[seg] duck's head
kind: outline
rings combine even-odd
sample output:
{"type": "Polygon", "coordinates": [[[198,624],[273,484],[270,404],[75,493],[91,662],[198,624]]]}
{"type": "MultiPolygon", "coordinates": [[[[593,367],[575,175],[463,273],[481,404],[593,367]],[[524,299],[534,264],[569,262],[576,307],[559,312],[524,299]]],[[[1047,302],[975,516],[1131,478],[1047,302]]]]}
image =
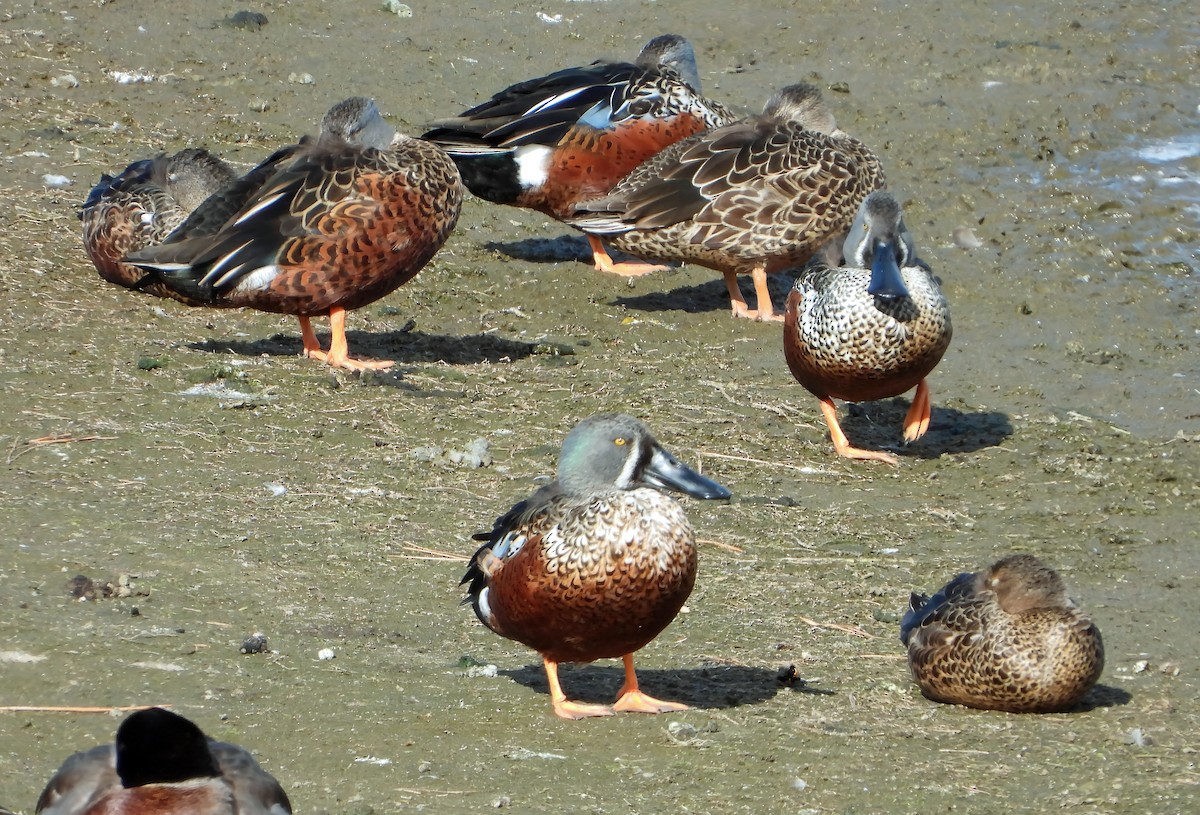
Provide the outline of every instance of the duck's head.
{"type": "Polygon", "coordinates": [[[647,487],[663,490],[674,490],[700,499],[724,499],[732,495],[728,489],[687,467],[659,444],[644,423],[628,415],[612,413],[595,415],[579,423],[567,436],[563,444],[557,471],[558,481],[563,490],[570,494],[584,496],[613,489],[624,490],[647,487]]]}
{"type": "Polygon", "coordinates": [[[123,786],[129,788],[158,783],[170,783],[221,776],[221,771],[208,746],[208,739],[192,721],[159,707],[135,711],[123,721],[116,733],[116,770],[123,786]]]}
{"type": "Polygon", "coordinates": [[[351,97],[336,104],[328,110],[322,120],[322,136],[336,136],[356,146],[383,149],[389,146],[395,136],[395,130],[383,119],[374,100],[367,97],[351,97]]]}
{"type": "Polygon", "coordinates": [[[912,237],[904,224],[900,205],[890,193],[884,190],[875,190],[863,201],[844,244],[845,265],[872,270],[868,293],[884,301],[894,301],[910,295],[899,270],[916,263],[912,237]]]}

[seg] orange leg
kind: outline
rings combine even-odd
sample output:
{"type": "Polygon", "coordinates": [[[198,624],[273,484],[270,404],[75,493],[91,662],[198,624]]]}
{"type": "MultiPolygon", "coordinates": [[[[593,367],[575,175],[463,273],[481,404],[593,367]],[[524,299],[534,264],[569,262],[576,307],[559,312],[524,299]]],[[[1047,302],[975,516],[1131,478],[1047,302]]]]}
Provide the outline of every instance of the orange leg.
{"type": "Polygon", "coordinates": [[[851,446],[840,426],[837,416],[836,406],[831,398],[822,398],[821,403],[822,413],[830,429],[832,442],[838,455],[856,460],[878,460],[893,464],[900,463],[896,457],[886,452],[865,450],[851,446]]]}
{"type": "Polygon", "coordinates": [[[924,378],[918,383],[914,397],[904,423],[904,442],[911,442],[920,438],[928,431],[931,415],[931,403],[930,390],[924,378]]]}
{"type": "Polygon", "coordinates": [[[606,705],[588,704],[568,700],[559,683],[557,662],[543,657],[544,667],[548,680],[552,704],[555,714],[562,718],[574,720],[590,717],[613,715],[614,709],[606,705]]]}
{"type": "Polygon", "coordinates": [[[625,681],[612,708],[619,712],[638,712],[655,714],[666,712],[688,710],[688,705],[656,699],[645,694],[640,691],[634,668],[632,654],[625,654],[623,658],[625,673],[625,681]]]}
{"type": "Polygon", "coordinates": [[[751,274],[755,289],[758,307],[755,311],[749,308],[740,290],[735,272],[725,272],[724,277],[731,302],[732,315],[762,321],[783,321],[783,314],[776,315],[773,306],[767,284],[765,265],[761,264],[755,266],[751,274]]]}
{"type": "Polygon", "coordinates": [[[600,238],[589,234],[587,238],[593,254],[595,267],[598,271],[617,274],[629,277],[642,275],[654,272],[666,271],[669,266],[627,261],[618,263],[613,261],[600,238]]]}
{"type": "Polygon", "coordinates": [[[351,370],[382,370],[395,365],[393,360],[367,360],[351,359],[348,354],[348,346],[345,333],[346,312],[344,308],[336,307],[330,310],[331,347],[328,352],[322,351],[309,322],[309,318],[299,316],[304,344],[304,355],[324,362],[333,367],[351,370]]]}

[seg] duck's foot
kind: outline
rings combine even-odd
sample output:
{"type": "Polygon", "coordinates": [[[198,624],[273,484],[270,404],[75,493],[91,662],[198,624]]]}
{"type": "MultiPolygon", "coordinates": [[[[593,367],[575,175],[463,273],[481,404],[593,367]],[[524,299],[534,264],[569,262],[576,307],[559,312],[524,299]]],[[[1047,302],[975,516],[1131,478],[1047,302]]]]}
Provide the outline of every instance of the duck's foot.
{"type": "Polygon", "coordinates": [[[304,348],[303,352],[304,356],[323,362],[333,367],[352,371],[383,370],[394,366],[395,362],[390,360],[354,359],[349,356],[345,330],[345,309],[335,308],[330,311],[331,345],[328,352],[322,349],[312,327],[310,318],[302,316],[298,317],[300,323],[304,348]]]}
{"type": "Polygon", "coordinates": [[[629,277],[634,277],[656,272],[666,271],[669,267],[665,265],[631,261],[615,262],[608,253],[601,239],[592,235],[587,235],[588,240],[593,253],[594,264],[597,271],[629,277]]]}
{"type": "Polygon", "coordinates": [[[841,428],[837,416],[836,406],[831,398],[822,398],[821,403],[821,409],[831,434],[831,438],[836,452],[839,456],[857,460],[876,460],[895,465],[899,465],[899,460],[896,456],[882,451],[866,450],[854,447],[849,442],[841,428]]]}
{"type": "Polygon", "coordinates": [[[543,656],[544,667],[547,677],[553,709],[555,714],[561,718],[572,720],[576,720],[584,718],[613,715],[614,711],[612,707],[605,705],[576,702],[567,699],[561,687],[558,677],[558,663],[543,656]]]}
{"type": "Polygon", "coordinates": [[[661,700],[651,697],[640,691],[633,663],[632,654],[625,654],[623,658],[625,673],[625,681],[612,708],[618,712],[636,712],[652,714],[686,710],[690,708],[685,704],[661,700]]]}
{"type": "Polygon", "coordinates": [[[766,282],[765,267],[759,266],[752,271],[752,277],[756,290],[758,309],[750,309],[741,292],[738,283],[736,274],[729,272],[723,273],[731,303],[731,312],[734,317],[746,318],[764,322],[782,322],[784,318],[783,314],[777,314],[774,309],[766,282]]]}

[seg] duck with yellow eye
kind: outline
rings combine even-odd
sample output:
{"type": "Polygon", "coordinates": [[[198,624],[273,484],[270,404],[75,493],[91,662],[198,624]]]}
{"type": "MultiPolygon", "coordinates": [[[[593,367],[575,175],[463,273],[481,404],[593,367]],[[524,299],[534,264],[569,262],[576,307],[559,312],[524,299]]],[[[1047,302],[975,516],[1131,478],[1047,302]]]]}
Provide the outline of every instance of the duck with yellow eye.
{"type": "Polygon", "coordinates": [[[726,488],[692,470],[659,445],[642,422],[624,414],[602,414],[585,419],[570,432],[563,443],[556,479],[500,516],[491,531],[474,536],[485,542],[473,557],[462,583],[469,584],[468,599],[479,619],[492,631],[536,649],[543,659],[555,714],[571,720],[620,712],[660,713],[687,709],[684,704],[656,699],[640,691],[632,656],[671,624],[692,591],[697,573],[695,534],[680,504],[663,491],[674,490],[700,499],[724,499],[732,494],[726,488]],[[562,662],[586,662],[618,656],[624,661],[625,679],[613,706],[570,701],[559,684],[558,665],[562,662]]]}

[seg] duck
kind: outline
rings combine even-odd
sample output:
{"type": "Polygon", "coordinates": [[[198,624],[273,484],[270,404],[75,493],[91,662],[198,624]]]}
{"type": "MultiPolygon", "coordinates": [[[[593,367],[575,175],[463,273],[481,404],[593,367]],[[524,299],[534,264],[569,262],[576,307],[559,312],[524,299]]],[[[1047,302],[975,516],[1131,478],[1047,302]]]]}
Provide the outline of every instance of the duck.
{"type": "Polygon", "coordinates": [[[155,707],[134,711],[119,725],[114,742],[70,755],[50,780],[36,803],[35,813],[43,815],[292,815],[291,802],[280,784],[242,747],[209,739],[194,722],[171,711],[155,707]]]}
{"type": "Polygon", "coordinates": [[[940,702],[1015,713],[1068,711],[1098,682],[1104,663],[1103,641],[1096,625],[1069,597],[1062,576],[1034,555],[1013,553],[997,561],[984,571],[958,575],[932,596],[912,593],[909,610],[902,619],[900,639],[907,648],[910,673],[926,698],[940,702]]]}
{"type": "Polygon", "coordinates": [[[298,317],[305,355],[334,367],[354,371],[387,369],[394,361],[350,358],[345,331],[346,313],[379,300],[413,278],[445,243],[458,221],[464,190],[456,165],[433,143],[395,132],[382,117],[373,99],[357,96],[336,104],[324,117],[321,134],[278,151],[245,176],[211,197],[160,244],[128,253],[125,260],[146,271],[155,280],[206,306],[250,308],[298,317]],[[331,333],[330,350],[323,350],[309,321],[317,316],[329,317],[331,333]]]}
{"type": "Polygon", "coordinates": [[[687,466],[660,445],[643,422],[627,414],[605,413],[584,419],[567,434],[559,456],[556,479],[512,507],[496,521],[491,531],[474,536],[483,542],[472,558],[461,584],[469,584],[467,599],[479,620],[492,631],[536,650],[542,657],[554,713],[565,720],[611,715],[615,712],[661,713],[688,709],[681,703],[656,699],[640,691],[632,655],[657,637],[675,618],[692,591],[697,573],[695,534],[681,505],[664,491],[673,490],[700,499],[729,499],[731,491],[687,466]],[[568,699],[558,679],[558,664],[620,657],[624,664],[624,682],[613,705],[588,704],[568,699]]]}
{"type": "Polygon", "coordinates": [[[916,391],[904,423],[903,442],[910,443],[927,433],[931,415],[931,393],[926,379],[943,357],[952,339],[952,326],[948,304],[930,267],[915,255],[913,238],[904,224],[901,206],[891,193],[878,189],[863,201],[843,248],[844,265],[830,265],[820,256],[808,264],[792,286],[784,313],[784,353],[793,377],[819,400],[837,455],[853,459],[898,463],[897,457],[887,452],[854,447],[841,429],[834,400],[867,401],[900,395],[915,386],[916,391]]]}
{"type": "Polygon", "coordinates": [[[625,252],[652,260],[696,263],[723,273],[733,316],[765,321],[780,321],[768,290],[767,275],[800,265],[845,236],[863,199],[886,183],[880,160],[862,143],[838,127],[818,88],[810,83],[796,83],[773,93],[761,113],[680,140],[638,166],[605,196],[577,205],[571,225],[602,238],[625,252]],[[752,310],[739,290],[738,275],[750,274],[758,300],[752,310]]]}
{"type": "MultiPolygon", "coordinates": [[[[423,137],[443,146],[457,164],[469,191],[485,201],[535,210],[562,222],[573,216],[577,203],[601,196],[645,160],[677,140],[738,118],[729,108],[703,96],[693,45],[683,36],[666,34],[650,39],[633,62],[596,61],[590,65],[569,68],[512,85],[494,94],[490,99],[454,117],[438,121],[423,137]]],[[[586,234],[596,270],[631,277],[662,270],[664,266],[636,261],[615,262],[598,236],[586,234]]]]}
{"type": "Polygon", "coordinates": [[[119,286],[194,305],[199,303],[157,281],[142,281],[146,273],[123,260],[128,253],[160,243],[211,195],[237,179],[236,171],[216,155],[203,148],[187,148],[170,155],[163,153],[152,158],[136,160],[115,176],[102,173],[100,181],[92,188],[79,213],[85,252],[102,279],[119,286]]]}

